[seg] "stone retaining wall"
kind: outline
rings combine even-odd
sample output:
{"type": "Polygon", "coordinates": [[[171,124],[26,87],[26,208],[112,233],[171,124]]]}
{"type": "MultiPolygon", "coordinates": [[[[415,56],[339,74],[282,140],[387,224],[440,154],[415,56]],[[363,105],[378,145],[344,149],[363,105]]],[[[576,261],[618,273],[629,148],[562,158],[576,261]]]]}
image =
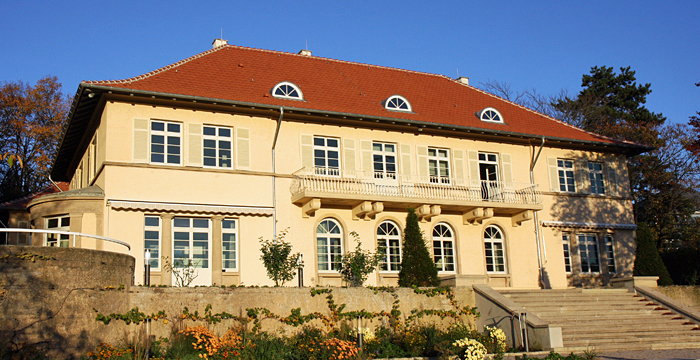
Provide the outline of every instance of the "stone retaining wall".
{"type": "Polygon", "coordinates": [[[687,306],[695,309],[700,311],[700,286],[661,286],[655,289],[655,290],[687,306]]]}

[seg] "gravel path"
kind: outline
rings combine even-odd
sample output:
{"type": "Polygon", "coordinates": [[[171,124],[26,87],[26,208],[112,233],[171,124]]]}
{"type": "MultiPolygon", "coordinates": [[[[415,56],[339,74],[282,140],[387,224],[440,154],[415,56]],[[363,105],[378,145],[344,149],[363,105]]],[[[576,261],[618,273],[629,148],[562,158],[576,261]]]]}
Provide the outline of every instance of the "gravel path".
{"type": "Polygon", "coordinates": [[[653,350],[631,351],[622,351],[610,353],[602,353],[597,357],[601,360],[605,360],[650,359],[700,359],[700,349],[676,349],[672,350],[653,350]]]}

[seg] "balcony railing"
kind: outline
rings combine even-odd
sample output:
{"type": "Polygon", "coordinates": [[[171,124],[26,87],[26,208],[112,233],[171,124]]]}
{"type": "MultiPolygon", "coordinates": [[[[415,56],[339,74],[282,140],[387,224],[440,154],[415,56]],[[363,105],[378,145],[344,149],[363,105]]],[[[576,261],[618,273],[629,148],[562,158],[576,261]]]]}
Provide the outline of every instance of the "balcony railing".
{"type": "Polygon", "coordinates": [[[411,176],[392,173],[376,172],[349,171],[337,169],[306,167],[293,173],[293,182],[290,189],[293,196],[300,196],[306,193],[332,193],[350,195],[363,195],[407,198],[452,200],[493,202],[515,204],[536,205],[542,203],[541,194],[537,189],[537,185],[533,185],[525,183],[510,183],[499,181],[486,181],[434,176],[411,176]]]}

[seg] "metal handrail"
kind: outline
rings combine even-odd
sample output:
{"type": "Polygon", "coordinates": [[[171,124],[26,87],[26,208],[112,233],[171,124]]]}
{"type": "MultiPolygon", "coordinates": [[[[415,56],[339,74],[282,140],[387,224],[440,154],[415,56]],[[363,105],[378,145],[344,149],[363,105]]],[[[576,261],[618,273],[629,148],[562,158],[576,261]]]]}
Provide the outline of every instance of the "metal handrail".
{"type": "Polygon", "coordinates": [[[69,231],[53,230],[35,229],[13,228],[0,228],[0,232],[15,233],[41,233],[54,234],[67,235],[72,236],[73,242],[73,247],[75,247],[75,237],[78,236],[92,238],[112,242],[121,245],[125,246],[128,250],[130,256],[131,247],[128,243],[118,240],[106,237],[96,235],[74,232],[69,231]]]}

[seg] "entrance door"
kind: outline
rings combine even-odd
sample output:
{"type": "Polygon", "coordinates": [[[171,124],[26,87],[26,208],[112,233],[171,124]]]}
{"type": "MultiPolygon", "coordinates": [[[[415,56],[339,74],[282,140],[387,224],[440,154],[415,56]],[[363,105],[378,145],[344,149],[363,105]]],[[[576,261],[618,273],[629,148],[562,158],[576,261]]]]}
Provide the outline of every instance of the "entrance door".
{"type": "MultiPolygon", "coordinates": [[[[196,218],[175,217],[173,220],[173,275],[172,282],[174,286],[183,280],[177,279],[188,277],[192,279],[188,286],[201,285],[211,285],[212,278],[211,263],[211,223],[210,219],[196,218]]],[[[183,283],[187,284],[188,278],[183,283]]]]}

